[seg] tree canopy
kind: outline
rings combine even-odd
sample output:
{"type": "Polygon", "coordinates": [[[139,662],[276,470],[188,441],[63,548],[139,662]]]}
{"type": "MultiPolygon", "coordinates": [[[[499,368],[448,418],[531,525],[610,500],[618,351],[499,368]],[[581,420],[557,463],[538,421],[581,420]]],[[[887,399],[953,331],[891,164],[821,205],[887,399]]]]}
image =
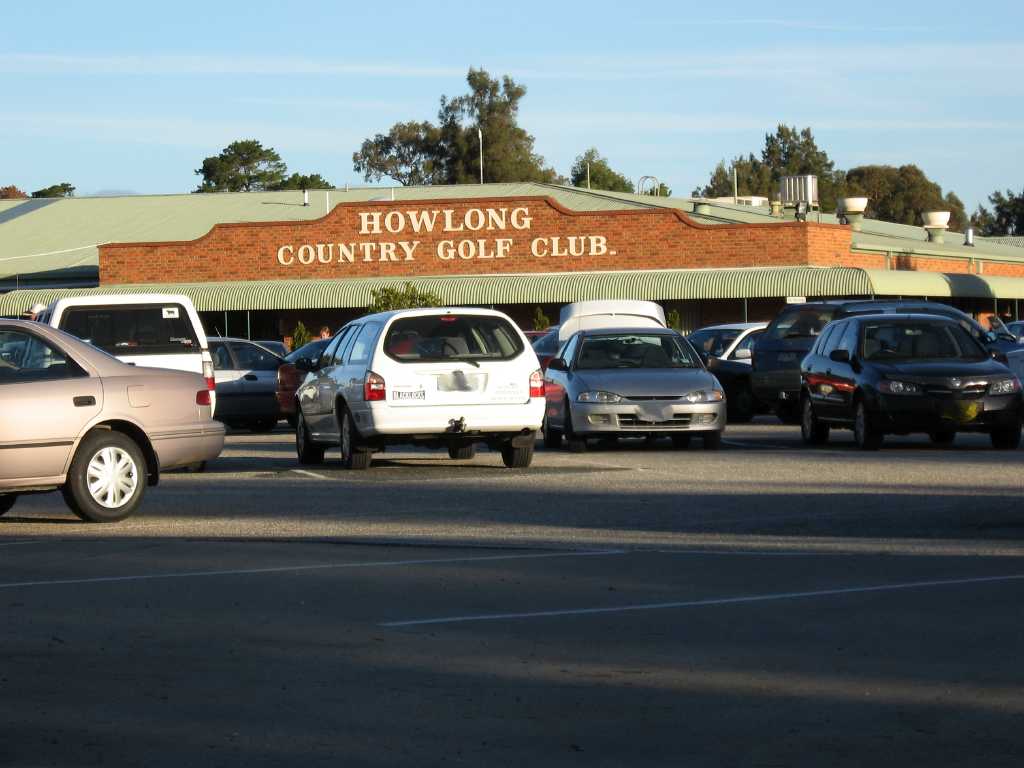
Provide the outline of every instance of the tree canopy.
{"type": "Polygon", "coordinates": [[[1008,189],[1005,193],[997,190],[987,197],[993,208],[992,212],[980,204],[977,210],[971,217],[972,224],[982,236],[1024,235],[1024,189],[1019,195],[1008,189]]]}
{"type": "Polygon", "coordinates": [[[480,180],[480,129],[483,137],[483,177],[485,182],[530,181],[558,181],[559,177],[534,150],[534,137],[518,125],[518,105],[526,93],[526,88],[505,75],[500,81],[481,69],[470,69],[467,76],[469,92],[451,99],[441,96],[436,125],[428,121],[395,123],[389,131],[367,139],[353,156],[354,169],[372,183],[389,177],[402,185],[475,183],[480,180]]]}
{"type": "Polygon", "coordinates": [[[289,189],[300,189],[331,188],[331,184],[318,174],[305,176],[297,173],[287,176],[287,166],[276,150],[270,147],[265,147],[257,140],[250,139],[232,142],[217,155],[204,158],[202,166],[194,172],[204,179],[195,192],[258,191],[267,191],[289,189]]]}
{"type": "Polygon", "coordinates": [[[577,187],[586,187],[588,183],[588,164],[589,166],[589,184],[591,189],[625,192],[634,192],[634,185],[628,178],[612,169],[606,158],[602,157],[594,146],[577,157],[570,171],[570,183],[577,187]]]}
{"type": "Polygon", "coordinates": [[[922,170],[915,165],[905,165],[898,167],[879,165],[867,165],[853,168],[846,172],[845,191],[848,196],[864,195],[869,198],[866,217],[902,224],[920,225],[923,212],[945,210],[951,211],[949,227],[959,232],[968,221],[963,202],[952,192],[943,195],[941,186],[930,180],[922,170]]]}
{"type": "Polygon", "coordinates": [[[74,195],[75,187],[67,182],[62,182],[33,192],[31,196],[34,198],[70,197],[74,195]]]}
{"type": "Polygon", "coordinates": [[[943,193],[942,188],[915,165],[891,166],[875,165],[859,166],[846,171],[837,169],[825,150],[818,147],[810,128],[799,129],[779,124],[774,134],[765,135],[765,144],[760,155],[737,156],[731,163],[720,162],[712,172],[707,184],[694,190],[694,196],[707,197],[731,196],[733,192],[733,168],[737,173],[737,189],[740,196],[754,195],[777,198],[781,176],[812,174],[818,177],[819,202],[823,210],[833,211],[840,197],[864,195],[869,198],[866,217],[906,224],[920,224],[923,211],[950,210],[950,228],[959,229],[968,221],[963,203],[953,192],[943,193]]]}
{"type": "Polygon", "coordinates": [[[841,189],[843,173],[835,170],[834,163],[825,151],[818,147],[810,128],[799,129],[779,123],[774,134],[766,134],[764,146],[759,157],[752,154],[735,157],[729,165],[722,160],[711,173],[708,184],[694,190],[694,195],[700,197],[720,197],[733,195],[733,169],[737,170],[737,193],[742,196],[760,196],[772,198],[777,195],[780,180],[783,176],[812,174],[818,177],[819,202],[823,209],[834,210],[841,189]]]}
{"type": "Polygon", "coordinates": [[[6,186],[0,187],[0,199],[22,199],[30,197],[15,185],[6,186]]]}

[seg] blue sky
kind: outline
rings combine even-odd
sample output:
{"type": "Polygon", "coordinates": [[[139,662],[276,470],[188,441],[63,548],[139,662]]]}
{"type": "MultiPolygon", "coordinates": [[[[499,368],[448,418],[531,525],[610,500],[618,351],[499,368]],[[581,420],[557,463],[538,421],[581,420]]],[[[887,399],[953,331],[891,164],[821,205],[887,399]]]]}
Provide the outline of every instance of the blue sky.
{"type": "Polygon", "coordinates": [[[0,119],[0,186],[12,183],[29,191],[66,179],[83,195],[112,190],[152,193],[188,192],[199,182],[193,170],[235,138],[255,138],[277,149],[292,171],[321,173],[335,184],[362,183],[350,160],[362,140],[402,120],[435,118],[440,94],[460,95],[469,66],[511,76],[529,88],[521,109],[521,124],[536,137],[536,150],[564,174],[579,153],[593,145],[629,178],[654,173],[681,195],[704,181],[719,160],[759,149],[778,121],[810,127],[840,169],[867,163],[915,163],[972,209],[995,189],[1024,189],[1024,155],[1019,150],[1024,122],[1024,45],[1020,37],[1024,9],[1015,2],[710,3],[532,2],[489,4],[438,0],[429,3],[263,2],[51,2],[5,4],[0,30],[0,72],[5,86],[0,119]]]}

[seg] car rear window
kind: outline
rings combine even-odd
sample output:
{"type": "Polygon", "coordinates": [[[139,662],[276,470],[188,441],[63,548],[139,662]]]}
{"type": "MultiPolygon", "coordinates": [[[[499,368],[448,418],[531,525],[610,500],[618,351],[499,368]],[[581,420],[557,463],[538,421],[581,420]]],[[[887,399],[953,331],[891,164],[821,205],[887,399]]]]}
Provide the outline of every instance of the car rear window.
{"type": "Polygon", "coordinates": [[[60,319],[59,327],[85,341],[113,355],[153,355],[187,353],[199,353],[201,348],[185,308],[179,304],[161,305],[128,305],[72,307],[65,311],[60,319]]]}
{"type": "Polygon", "coordinates": [[[448,360],[510,360],[521,354],[524,348],[520,335],[510,322],[503,318],[487,315],[454,314],[405,317],[397,319],[389,327],[384,344],[384,351],[390,358],[403,363],[434,362],[448,360]]]}
{"type": "Polygon", "coordinates": [[[809,307],[795,307],[784,311],[778,315],[765,332],[764,337],[773,340],[780,340],[790,338],[816,338],[829,322],[834,318],[835,308],[809,307]]]}

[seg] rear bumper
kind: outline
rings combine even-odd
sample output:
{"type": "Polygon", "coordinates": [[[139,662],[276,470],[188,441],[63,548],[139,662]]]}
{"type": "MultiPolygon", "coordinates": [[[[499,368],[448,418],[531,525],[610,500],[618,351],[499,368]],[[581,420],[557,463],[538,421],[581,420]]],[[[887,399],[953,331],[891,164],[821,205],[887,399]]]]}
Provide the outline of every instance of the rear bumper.
{"type": "Polygon", "coordinates": [[[533,398],[527,403],[490,405],[456,406],[409,406],[395,407],[382,403],[367,403],[363,409],[355,410],[353,415],[361,435],[367,438],[397,436],[428,436],[447,437],[463,434],[493,435],[515,433],[525,430],[538,431],[542,424],[545,402],[543,398],[533,398]],[[459,423],[461,432],[453,429],[453,422],[459,423]]]}
{"type": "Polygon", "coordinates": [[[211,421],[173,429],[165,429],[148,435],[158,458],[161,470],[167,470],[214,459],[219,456],[223,448],[225,436],[225,427],[221,422],[211,421]]]}
{"type": "Polygon", "coordinates": [[[772,406],[779,400],[798,399],[801,386],[800,368],[792,369],[779,369],[762,372],[754,372],[751,376],[751,385],[755,398],[766,405],[772,406]]]}
{"type": "Polygon", "coordinates": [[[576,402],[571,404],[572,427],[574,432],[581,435],[614,434],[622,435],[631,434],[713,431],[724,430],[726,423],[726,403],[686,404],[650,402],[640,403],[594,404],[576,402]]]}

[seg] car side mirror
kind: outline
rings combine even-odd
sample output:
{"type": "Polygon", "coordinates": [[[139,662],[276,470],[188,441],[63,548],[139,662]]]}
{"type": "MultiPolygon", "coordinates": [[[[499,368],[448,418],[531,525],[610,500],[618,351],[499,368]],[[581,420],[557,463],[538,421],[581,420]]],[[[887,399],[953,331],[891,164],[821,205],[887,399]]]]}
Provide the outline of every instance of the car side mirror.
{"type": "Polygon", "coordinates": [[[752,356],[751,350],[748,348],[737,349],[733,354],[733,358],[736,360],[750,360],[752,356]]]}
{"type": "Polygon", "coordinates": [[[547,368],[551,370],[563,371],[567,371],[568,367],[566,363],[563,359],[559,358],[554,358],[549,361],[547,368]]]}
{"type": "Polygon", "coordinates": [[[834,349],[829,355],[830,360],[835,362],[846,363],[850,363],[850,355],[848,351],[844,349],[834,349]]]}
{"type": "Polygon", "coordinates": [[[1004,364],[1008,364],[1009,362],[1007,355],[1000,350],[996,349],[993,349],[988,352],[991,358],[996,361],[1004,364]]]}

